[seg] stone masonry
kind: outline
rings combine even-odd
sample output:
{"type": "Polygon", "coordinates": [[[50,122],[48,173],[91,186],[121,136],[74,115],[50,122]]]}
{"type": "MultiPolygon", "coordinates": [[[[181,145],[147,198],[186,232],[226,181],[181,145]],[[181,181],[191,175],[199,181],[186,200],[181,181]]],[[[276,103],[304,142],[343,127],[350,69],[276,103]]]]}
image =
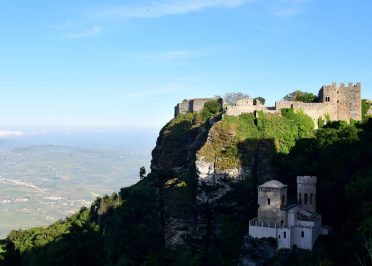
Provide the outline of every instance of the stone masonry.
{"type": "Polygon", "coordinates": [[[319,118],[326,120],[336,121],[339,120],[350,122],[350,120],[361,120],[361,83],[359,82],[354,84],[350,82],[346,87],[344,83],[342,83],[338,86],[334,81],[331,85],[324,85],[320,90],[318,96],[318,102],[312,103],[306,103],[298,101],[291,101],[281,100],[276,102],[274,107],[267,107],[263,105],[257,100],[249,98],[239,99],[235,105],[224,104],[221,98],[206,98],[185,100],[175,106],[175,116],[182,113],[201,111],[208,100],[218,99],[224,109],[226,115],[238,116],[245,113],[256,113],[258,110],[266,113],[273,113],[280,114],[280,110],[286,108],[291,108],[295,110],[301,110],[313,119],[316,128],[317,127],[319,118]]]}
{"type": "Polygon", "coordinates": [[[180,114],[184,114],[188,112],[196,112],[200,111],[204,108],[204,104],[209,101],[214,100],[218,100],[222,106],[222,99],[220,98],[194,98],[196,99],[191,99],[189,100],[185,99],[180,103],[175,106],[175,117],[176,117],[180,114]]]}

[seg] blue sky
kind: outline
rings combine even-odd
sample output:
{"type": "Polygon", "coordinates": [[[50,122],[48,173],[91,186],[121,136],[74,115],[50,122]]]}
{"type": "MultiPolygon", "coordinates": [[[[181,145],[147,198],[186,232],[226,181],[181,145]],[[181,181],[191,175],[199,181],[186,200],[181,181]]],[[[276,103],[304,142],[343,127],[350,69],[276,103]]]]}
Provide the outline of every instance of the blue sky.
{"type": "Polygon", "coordinates": [[[186,98],[207,97],[238,90],[253,96],[264,96],[270,105],[292,90],[299,89],[316,93],[321,85],[333,82],[362,81],[364,98],[372,98],[372,2],[368,0],[328,0],[159,0],[123,1],[113,0],[101,1],[14,0],[0,2],[0,113],[0,130],[23,127],[120,128],[160,128],[172,117],[174,104],[186,98]]]}

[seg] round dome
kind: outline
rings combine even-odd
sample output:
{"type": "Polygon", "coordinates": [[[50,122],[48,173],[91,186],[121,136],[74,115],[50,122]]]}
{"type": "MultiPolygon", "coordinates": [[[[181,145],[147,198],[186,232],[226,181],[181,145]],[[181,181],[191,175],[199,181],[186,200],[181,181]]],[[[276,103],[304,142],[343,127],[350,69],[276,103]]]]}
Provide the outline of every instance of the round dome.
{"type": "Polygon", "coordinates": [[[269,181],[259,186],[259,187],[264,188],[278,188],[287,187],[287,185],[285,185],[282,183],[276,180],[272,180],[270,181],[269,181]]]}

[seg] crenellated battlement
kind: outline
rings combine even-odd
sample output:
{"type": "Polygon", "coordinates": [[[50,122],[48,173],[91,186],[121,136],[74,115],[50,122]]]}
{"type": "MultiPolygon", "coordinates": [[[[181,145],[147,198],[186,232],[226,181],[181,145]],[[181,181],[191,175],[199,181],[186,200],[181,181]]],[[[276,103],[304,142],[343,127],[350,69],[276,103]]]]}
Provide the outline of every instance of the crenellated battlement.
{"type": "Polygon", "coordinates": [[[267,113],[275,113],[280,114],[280,109],[289,108],[296,110],[301,110],[313,119],[316,128],[319,119],[335,121],[340,120],[346,121],[348,122],[352,120],[361,120],[361,82],[348,82],[347,87],[342,81],[339,85],[335,82],[330,83],[332,84],[322,86],[318,94],[318,102],[312,103],[306,103],[298,101],[289,101],[283,100],[275,102],[275,107],[267,107],[261,104],[261,103],[250,98],[239,99],[235,105],[225,104],[221,98],[204,98],[185,100],[175,106],[175,116],[181,113],[201,111],[207,101],[218,99],[225,112],[227,115],[238,116],[245,113],[257,113],[258,110],[267,113]]]}

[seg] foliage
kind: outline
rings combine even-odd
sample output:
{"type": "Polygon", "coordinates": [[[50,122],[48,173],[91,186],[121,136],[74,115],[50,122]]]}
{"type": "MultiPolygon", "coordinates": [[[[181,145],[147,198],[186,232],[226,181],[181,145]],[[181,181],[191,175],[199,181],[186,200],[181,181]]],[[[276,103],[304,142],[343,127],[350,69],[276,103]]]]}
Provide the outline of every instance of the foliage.
{"type": "Polygon", "coordinates": [[[246,94],[240,92],[236,92],[234,93],[226,93],[223,98],[224,102],[230,105],[236,105],[236,103],[238,100],[243,99],[250,98],[250,96],[246,94]]]}
{"type": "Polygon", "coordinates": [[[145,177],[146,173],[146,170],[144,166],[140,167],[139,175],[141,180],[145,177]]]}
{"type": "Polygon", "coordinates": [[[307,116],[301,111],[294,112],[292,109],[282,110],[282,116],[259,113],[259,118],[257,119],[251,114],[244,114],[240,116],[226,116],[211,128],[209,136],[209,140],[198,152],[198,157],[203,157],[206,162],[214,162],[217,169],[222,171],[227,169],[236,168],[240,166],[250,166],[258,145],[266,150],[270,154],[277,152],[288,153],[298,139],[313,137],[314,124],[311,118],[307,116]]]}
{"type": "Polygon", "coordinates": [[[318,101],[318,97],[314,94],[313,93],[305,92],[298,90],[288,94],[284,97],[285,100],[290,101],[301,101],[307,103],[317,102],[318,101]]]}
{"type": "Polygon", "coordinates": [[[204,106],[203,110],[201,112],[203,118],[205,119],[209,118],[214,115],[222,111],[222,107],[218,100],[217,99],[215,100],[211,100],[205,103],[204,106]]]}
{"type": "Polygon", "coordinates": [[[324,119],[321,117],[319,117],[317,122],[318,124],[318,128],[322,128],[325,124],[326,123],[325,119],[324,119]]]}
{"type": "Polygon", "coordinates": [[[371,104],[369,100],[365,99],[362,99],[361,101],[362,117],[364,120],[367,116],[367,113],[370,108],[371,108],[371,104]]]}
{"type": "Polygon", "coordinates": [[[350,125],[343,122],[331,122],[317,132],[314,139],[298,142],[288,155],[282,157],[282,162],[279,167],[281,176],[285,177],[290,186],[295,186],[295,179],[297,175],[314,175],[318,176],[317,193],[317,202],[318,210],[323,216],[323,223],[332,226],[332,234],[328,236],[325,249],[334,265],[359,265],[357,258],[364,264],[368,266],[368,254],[364,239],[368,239],[372,231],[372,154],[372,118],[364,123],[350,125]]]}
{"type": "MultiPolygon", "coordinates": [[[[11,232],[5,241],[0,241],[0,265],[237,265],[244,237],[248,231],[248,220],[257,214],[257,176],[254,170],[244,180],[233,182],[224,179],[216,185],[199,185],[194,168],[177,174],[170,169],[154,169],[135,185],[121,189],[119,193],[97,198],[89,208],[83,208],[74,215],[49,226],[11,232]],[[213,202],[201,202],[197,200],[198,190],[206,194],[215,192],[226,184],[230,188],[213,202]],[[184,239],[171,248],[166,244],[172,236],[180,234],[184,239]]],[[[198,154],[215,161],[222,170],[239,165],[251,165],[253,170],[263,164],[265,170],[275,167],[278,176],[291,188],[295,187],[296,175],[314,175],[318,176],[317,197],[318,210],[323,216],[323,223],[332,227],[332,234],[318,240],[312,252],[297,250],[279,252],[266,265],[367,265],[371,264],[372,204],[372,118],[361,123],[329,122],[314,133],[312,120],[302,112],[286,109],[279,115],[259,113],[257,118],[251,114],[236,116],[226,116],[210,128],[208,140],[198,154]]],[[[199,114],[184,114],[171,121],[161,132],[162,137],[167,136],[172,145],[185,145],[187,139],[195,137],[206,122],[199,114]]],[[[187,149],[180,147],[182,154],[187,149]]],[[[289,190],[290,197],[296,194],[289,190]]]]}
{"type": "Polygon", "coordinates": [[[266,99],[260,96],[255,98],[254,99],[254,100],[258,100],[262,105],[265,105],[266,99]]]}

